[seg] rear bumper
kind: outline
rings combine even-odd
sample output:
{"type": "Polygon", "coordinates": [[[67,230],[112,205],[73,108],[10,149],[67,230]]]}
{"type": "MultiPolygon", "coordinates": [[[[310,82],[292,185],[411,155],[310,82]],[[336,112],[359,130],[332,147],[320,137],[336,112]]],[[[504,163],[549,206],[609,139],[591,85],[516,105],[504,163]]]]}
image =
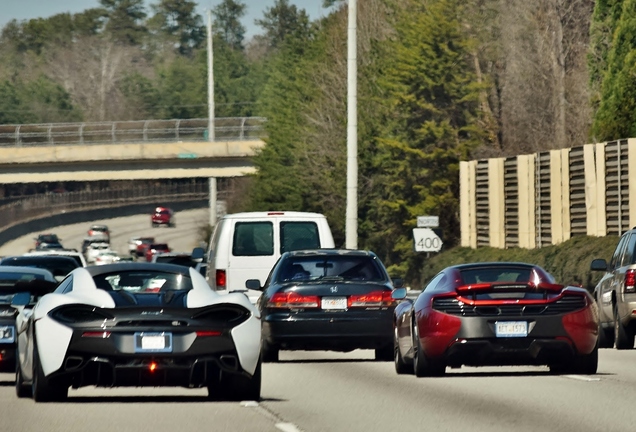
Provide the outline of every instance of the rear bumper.
{"type": "Polygon", "coordinates": [[[276,314],[265,316],[263,320],[263,338],[269,343],[282,349],[295,350],[321,350],[350,351],[356,349],[375,349],[385,347],[393,343],[392,311],[378,311],[378,315],[374,320],[367,317],[345,317],[335,313],[324,317],[300,318],[291,314],[276,314]]]}
{"type": "Polygon", "coordinates": [[[424,325],[419,327],[422,345],[427,356],[434,358],[444,358],[448,365],[510,365],[533,364],[542,365],[558,363],[578,355],[590,354],[595,348],[598,335],[598,317],[595,307],[590,306],[576,312],[560,315],[547,316],[509,317],[466,317],[449,315],[433,310],[434,322],[444,322],[444,324],[434,328],[424,325]],[[496,337],[495,326],[496,321],[526,321],[528,332],[526,337],[496,337]]]}
{"type": "Polygon", "coordinates": [[[0,372],[9,373],[15,372],[16,368],[16,344],[0,344],[0,372]]]}

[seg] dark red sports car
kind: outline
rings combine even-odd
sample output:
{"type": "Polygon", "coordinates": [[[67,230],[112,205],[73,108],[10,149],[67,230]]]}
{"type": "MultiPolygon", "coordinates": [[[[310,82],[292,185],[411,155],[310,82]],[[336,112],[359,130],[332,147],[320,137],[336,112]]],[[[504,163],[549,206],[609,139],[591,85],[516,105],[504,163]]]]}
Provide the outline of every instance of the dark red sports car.
{"type": "Polygon", "coordinates": [[[394,290],[393,298],[404,300],[396,307],[394,315],[394,357],[397,374],[414,372],[417,377],[444,375],[446,367],[506,365],[549,365],[551,372],[591,374],[596,373],[598,361],[598,310],[595,301],[584,288],[558,285],[552,275],[539,266],[523,263],[474,263],[448,267],[435,276],[414,301],[406,298],[406,289],[394,290]]]}

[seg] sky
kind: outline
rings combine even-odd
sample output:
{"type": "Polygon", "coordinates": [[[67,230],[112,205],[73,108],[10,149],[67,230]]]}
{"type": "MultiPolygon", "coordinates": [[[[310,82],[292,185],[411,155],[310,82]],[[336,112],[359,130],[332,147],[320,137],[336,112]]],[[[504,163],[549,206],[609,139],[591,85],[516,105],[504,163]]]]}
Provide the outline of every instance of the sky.
{"type": "MultiPolygon", "coordinates": [[[[13,19],[26,20],[39,17],[44,18],[60,13],[68,12],[75,13],[91,8],[99,6],[99,0],[0,0],[0,28],[13,19]]],[[[242,0],[246,5],[246,14],[243,20],[246,30],[246,37],[249,38],[256,34],[260,33],[261,29],[254,24],[254,20],[261,18],[263,13],[266,8],[273,6],[275,0],[242,0]]],[[[328,14],[326,10],[321,7],[322,0],[289,0],[299,8],[305,9],[312,20],[328,14]]],[[[206,10],[219,4],[221,0],[197,0],[198,6],[198,13],[203,16],[205,21],[206,10]]],[[[153,4],[154,0],[147,0],[146,4],[153,4]]]]}

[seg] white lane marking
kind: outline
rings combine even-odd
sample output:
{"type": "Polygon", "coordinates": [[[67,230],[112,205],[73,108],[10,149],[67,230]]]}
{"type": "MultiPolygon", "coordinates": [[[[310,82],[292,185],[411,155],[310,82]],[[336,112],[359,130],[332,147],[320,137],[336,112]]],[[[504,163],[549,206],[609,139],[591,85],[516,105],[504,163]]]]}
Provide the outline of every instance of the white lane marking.
{"type": "Polygon", "coordinates": [[[259,403],[255,401],[243,401],[239,404],[243,407],[259,407],[259,403]]]}
{"type": "Polygon", "coordinates": [[[301,432],[294,424],[290,423],[278,423],[274,426],[276,426],[276,428],[284,432],[301,432]]]}
{"type": "Polygon", "coordinates": [[[590,382],[600,381],[602,379],[598,378],[594,378],[585,376],[575,375],[561,375],[562,377],[581,381],[590,382]]]}

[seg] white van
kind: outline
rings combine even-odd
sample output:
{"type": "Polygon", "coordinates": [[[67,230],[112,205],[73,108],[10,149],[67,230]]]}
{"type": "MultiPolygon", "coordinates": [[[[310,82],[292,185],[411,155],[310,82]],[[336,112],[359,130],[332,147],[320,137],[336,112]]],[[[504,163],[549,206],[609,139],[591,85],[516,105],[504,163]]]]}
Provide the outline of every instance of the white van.
{"type": "Polygon", "coordinates": [[[252,212],[229,214],[220,219],[210,239],[207,254],[208,267],[206,277],[210,286],[219,291],[245,291],[252,303],[256,302],[262,292],[246,289],[245,281],[249,279],[259,279],[263,285],[270,271],[283,252],[302,249],[335,248],[333,237],[325,216],[317,213],[269,211],[271,212],[252,212]]]}

